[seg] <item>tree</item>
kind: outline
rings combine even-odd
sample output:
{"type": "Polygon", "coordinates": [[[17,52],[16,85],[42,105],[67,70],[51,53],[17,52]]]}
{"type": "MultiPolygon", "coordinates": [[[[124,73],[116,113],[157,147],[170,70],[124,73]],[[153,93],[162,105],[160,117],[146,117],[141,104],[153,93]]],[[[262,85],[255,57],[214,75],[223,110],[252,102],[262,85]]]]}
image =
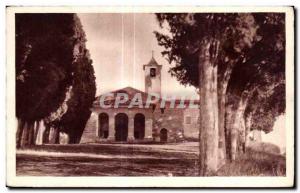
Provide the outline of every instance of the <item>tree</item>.
{"type": "Polygon", "coordinates": [[[62,118],[59,124],[63,132],[67,133],[69,136],[69,143],[79,143],[82,133],[85,127],[86,123],[89,118],[91,113],[90,109],[95,99],[95,94],[96,90],[95,81],[94,70],[91,64],[92,62],[89,57],[87,50],[85,50],[85,55],[78,62],[77,68],[74,75],[76,77],[74,80],[74,86],[72,90],[72,96],[68,103],[68,110],[66,114],[62,118]]]}
{"type": "Polygon", "coordinates": [[[68,107],[66,113],[58,120],[53,121],[56,125],[59,130],[68,134],[69,138],[69,143],[79,143],[82,134],[86,124],[89,118],[91,113],[90,109],[95,99],[96,88],[94,72],[89,52],[86,48],[85,44],[86,40],[84,31],[83,31],[81,23],[78,17],[75,17],[75,27],[74,27],[76,39],[74,55],[75,58],[74,63],[74,70],[72,86],[71,97],[67,102],[68,107]]]}
{"type": "Polygon", "coordinates": [[[70,113],[69,108],[75,101],[79,104],[80,110],[77,110],[70,121],[75,120],[80,130],[85,125],[87,117],[89,117],[89,109],[95,94],[95,80],[93,68],[89,56],[88,51],[85,47],[85,35],[83,31],[78,17],[74,14],[17,14],[16,19],[16,107],[18,122],[19,124],[17,134],[17,146],[25,146],[34,144],[36,134],[39,130],[41,120],[45,121],[47,130],[43,135],[45,140],[52,139],[50,143],[57,143],[59,138],[59,129],[61,126],[63,131],[73,132],[69,125],[62,125],[66,113],[70,113]],[[53,132],[49,132],[50,127],[52,128],[53,132]]]}
{"type": "MultiPolygon", "coordinates": [[[[263,91],[257,90],[251,97],[247,106],[245,110],[244,116],[245,126],[245,138],[248,133],[252,130],[260,130],[268,133],[272,131],[276,117],[277,117],[285,112],[285,84],[283,80],[282,81],[276,84],[278,85],[272,85],[273,87],[263,91]]],[[[247,145],[247,138],[244,140],[247,145]]]]}
{"type": "MultiPolygon", "coordinates": [[[[267,108],[267,106],[261,105],[268,101],[272,100],[270,97],[279,84],[283,86],[280,88],[285,87],[285,44],[284,14],[264,13],[258,13],[253,15],[258,26],[257,35],[259,39],[252,47],[246,50],[244,60],[236,65],[230,78],[229,87],[226,94],[227,100],[226,108],[227,108],[226,126],[228,146],[228,151],[232,160],[236,159],[236,155],[238,144],[239,133],[242,133],[242,136],[246,136],[249,130],[250,122],[246,128],[245,123],[253,120],[253,115],[258,116],[257,109],[267,108]]],[[[276,97],[277,101],[272,101],[282,107],[280,109],[285,109],[285,97],[276,97]]],[[[267,120],[270,120],[270,114],[259,114],[263,117],[256,123],[260,124],[267,120]]],[[[277,91],[284,92],[277,96],[285,96],[285,90],[281,89],[277,91]]],[[[276,113],[272,110],[274,122],[276,113]]],[[[245,139],[241,141],[245,144],[245,139]]]]}
{"type": "Polygon", "coordinates": [[[156,32],[156,36],[160,45],[167,49],[162,54],[167,56],[170,63],[175,63],[175,66],[170,69],[171,75],[176,76],[179,81],[185,85],[189,84],[199,88],[200,98],[200,168],[200,175],[205,175],[211,171],[216,171],[218,167],[224,163],[224,156],[218,160],[219,152],[219,144],[221,151],[225,151],[224,144],[219,142],[219,134],[223,143],[224,143],[224,128],[218,128],[224,126],[219,126],[220,114],[224,118],[225,110],[225,102],[219,100],[224,98],[224,97],[229,75],[232,67],[235,63],[243,58],[243,50],[248,47],[252,47],[252,42],[256,40],[255,37],[257,27],[250,14],[222,13],[205,13],[201,14],[156,14],[161,27],[167,25],[172,36],[156,32]],[[218,93],[218,88],[224,89],[218,93]]]}
{"type": "Polygon", "coordinates": [[[16,14],[16,115],[18,119],[17,144],[18,147],[34,144],[33,131],[34,122],[42,119],[57,109],[65,97],[65,91],[72,81],[73,40],[72,33],[72,28],[73,14],[16,14]]]}
{"type": "Polygon", "coordinates": [[[267,67],[269,68],[262,70],[268,73],[265,77],[269,78],[269,81],[265,81],[261,88],[250,100],[245,113],[245,117],[251,115],[249,127],[253,129],[263,130],[267,133],[271,131],[273,126],[275,117],[276,117],[285,112],[285,43],[285,18],[284,14],[273,14],[271,13],[264,17],[262,14],[256,14],[256,20],[260,21],[260,23],[264,23],[260,29],[259,32],[264,39],[262,39],[263,48],[259,51],[265,51],[263,60],[264,64],[262,67],[267,67]],[[266,119],[261,119],[261,117],[266,117],[266,119]],[[272,30],[272,34],[268,33],[272,30]],[[259,116],[261,120],[259,122],[259,116]],[[253,116],[253,121],[251,120],[253,116]]]}
{"type": "MultiPolygon", "coordinates": [[[[225,142],[230,144],[230,148],[229,154],[234,153],[233,159],[235,155],[234,149],[237,133],[235,128],[239,126],[239,123],[244,114],[244,109],[248,103],[248,96],[251,96],[257,86],[251,83],[253,73],[248,73],[241,82],[238,77],[245,70],[249,69],[256,73],[257,71],[268,69],[267,64],[262,69],[264,54],[269,54],[266,52],[262,52],[262,57],[255,57],[262,39],[261,34],[266,35],[268,25],[274,21],[268,14],[230,13],[196,13],[194,14],[157,14],[157,18],[161,27],[168,29],[169,33],[166,34],[155,32],[159,45],[165,47],[165,51],[161,53],[167,56],[169,62],[173,64],[169,72],[179,80],[183,85],[192,85],[199,89],[200,97],[200,168],[200,175],[207,175],[210,171],[215,172],[218,167],[224,163],[225,142]],[[232,134],[225,139],[225,125],[230,122],[230,127],[226,128],[232,134]],[[225,122],[225,114],[228,115],[231,110],[234,114],[234,116],[226,116],[231,118],[225,122]],[[236,102],[229,108],[230,102],[225,102],[231,100],[236,102]],[[235,89],[228,89],[230,84],[236,85],[230,87],[235,89]],[[246,84],[247,89],[243,89],[246,84]],[[263,23],[267,20],[267,24],[263,23]]],[[[258,78],[260,78],[263,73],[259,73],[258,78]]],[[[270,40],[274,39],[273,35],[270,40]]]]}

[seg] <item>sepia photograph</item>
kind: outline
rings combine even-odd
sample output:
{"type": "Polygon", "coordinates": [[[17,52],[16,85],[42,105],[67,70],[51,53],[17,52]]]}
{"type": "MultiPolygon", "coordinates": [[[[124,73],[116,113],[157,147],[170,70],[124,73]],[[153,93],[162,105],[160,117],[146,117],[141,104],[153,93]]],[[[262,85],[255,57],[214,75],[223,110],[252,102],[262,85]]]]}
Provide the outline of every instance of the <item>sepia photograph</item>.
{"type": "Polygon", "coordinates": [[[145,8],[73,7],[12,7],[7,8],[7,185],[13,187],[292,187],[294,183],[294,7],[245,7],[201,8],[167,7],[145,8]]]}

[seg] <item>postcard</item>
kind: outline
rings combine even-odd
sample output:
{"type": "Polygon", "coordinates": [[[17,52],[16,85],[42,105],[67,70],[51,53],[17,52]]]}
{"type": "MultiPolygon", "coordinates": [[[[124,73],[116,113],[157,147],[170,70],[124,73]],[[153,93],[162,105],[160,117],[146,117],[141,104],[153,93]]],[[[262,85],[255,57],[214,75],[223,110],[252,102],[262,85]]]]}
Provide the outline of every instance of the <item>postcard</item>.
{"type": "Polygon", "coordinates": [[[294,7],[105,7],[24,7],[12,6],[7,8],[7,24],[6,28],[7,46],[7,102],[6,130],[7,136],[7,186],[12,187],[179,187],[294,187],[294,141],[294,7]]]}

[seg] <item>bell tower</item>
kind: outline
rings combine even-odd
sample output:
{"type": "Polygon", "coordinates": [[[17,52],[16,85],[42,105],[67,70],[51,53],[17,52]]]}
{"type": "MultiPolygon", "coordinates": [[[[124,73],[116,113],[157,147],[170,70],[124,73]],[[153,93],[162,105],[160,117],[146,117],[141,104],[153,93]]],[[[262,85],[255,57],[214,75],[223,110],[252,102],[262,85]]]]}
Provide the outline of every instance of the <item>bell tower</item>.
{"type": "Polygon", "coordinates": [[[145,73],[145,92],[150,94],[153,93],[160,95],[161,95],[161,71],[162,65],[159,65],[156,61],[153,56],[153,50],[152,53],[152,57],[149,63],[142,66],[145,73]]]}

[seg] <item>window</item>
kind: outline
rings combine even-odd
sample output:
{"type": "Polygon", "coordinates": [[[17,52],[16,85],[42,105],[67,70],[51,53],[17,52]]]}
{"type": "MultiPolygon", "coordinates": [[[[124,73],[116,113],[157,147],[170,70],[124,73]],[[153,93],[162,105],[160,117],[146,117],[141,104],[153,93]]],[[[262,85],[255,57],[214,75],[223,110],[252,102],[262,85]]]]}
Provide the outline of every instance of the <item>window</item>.
{"type": "Polygon", "coordinates": [[[156,75],[156,69],[154,68],[150,68],[150,77],[155,77],[156,75]]]}
{"type": "Polygon", "coordinates": [[[191,117],[190,116],[186,116],[185,121],[186,124],[191,124],[191,117]]]}

